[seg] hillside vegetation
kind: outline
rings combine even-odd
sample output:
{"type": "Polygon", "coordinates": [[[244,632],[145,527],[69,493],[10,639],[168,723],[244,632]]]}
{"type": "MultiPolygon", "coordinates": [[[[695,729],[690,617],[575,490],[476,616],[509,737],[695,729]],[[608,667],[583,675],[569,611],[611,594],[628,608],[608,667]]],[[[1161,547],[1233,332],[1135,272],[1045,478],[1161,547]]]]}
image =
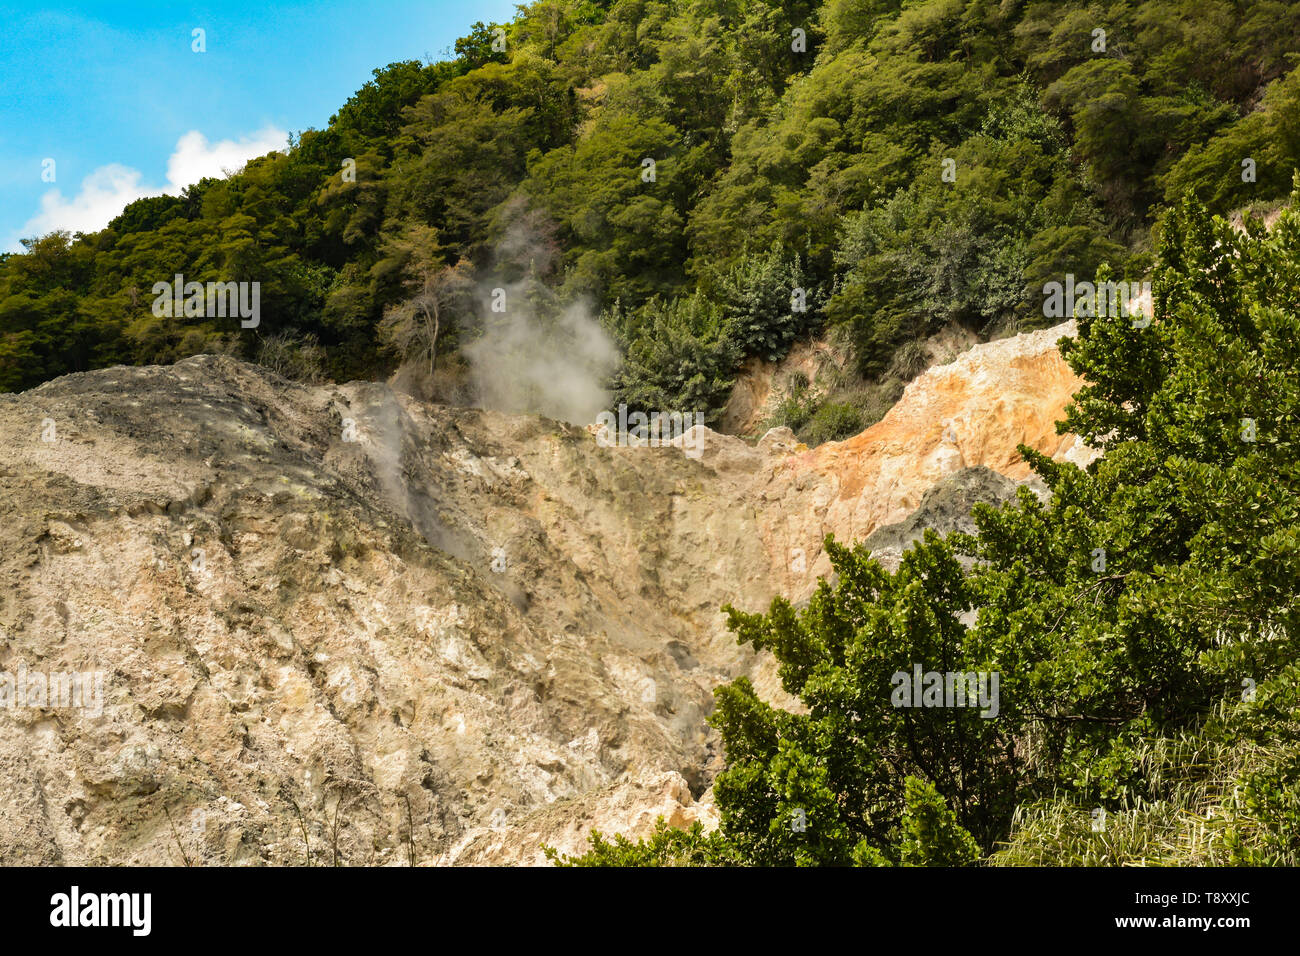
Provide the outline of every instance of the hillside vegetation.
{"type": "MultiPolygon", "coordinates": [[[[1149,269],[1150,228],[1161,204],[1190,190],[1217,212],[1283,198],[1300,155],[1300,8],[1284,1],[1162,0],[1106,3],[987,0],[699,0],[539,0],[502,26],[474,24],[447,62],[389,64],[342,106],[325,129],[303,131],[286,151],[255,159],[240,173],[132,204],[99,234],[40,236],[0,264],[0,390],[25,389],[60,374],[115,364],[163,363],[201,352],[239,353],[301,379],[375,377],[406,361],[418,391],[448,401],[466,397],[461,350],[494,321],[492,292],[499,289],[545,333],[574,302],[600,317],[623,358],[612,385],[629,406],[718,412],[745,357],[779,358],[796,338],[830,326],[851,345],[856,373],[870,381],[916,373],[915,340],[951,322],[989,337],[1041,321],[1042,283],[1068,273],[1091,277],[1102,263],[1134,278],[1149,269]],[[262,324],[243,330],[235,319],[157,317],[151,288],[180,274],[188,281],[260,281],[262,324]]],[[[848,391],[849,407],[813,390],[794,403],[791,422],[824,439],[863,427],[893,396],[848,391]]]]}
{"type": "Polygon", "coordinates": [[[1190,202],[1166,219],[1155,281],[1155,322],[1141,329],[1118,317],[1081,318],[1079,338],[1061,343],[1069,363],[1086,381],[1062,424],[1107,452],[1085,470],[1020,447],[1053,494],[1046,503],[1022,486],[1013,504],[975,506],[976,535],[927,533],[891,574],[863,548],[826,543],[839,580],[822,583],[803,612],[778,597],[765,615],[726,608],[739,641],[775,654],[784,688],[807,707],[797,714],[765,704],[745,677],[719,689],[712,721],[722,735],[728,764],[714,784],[722,824],[714,833],[661,831],[640,843],[594,836],[590,853],[564,862],[586,865],[964,865],[982,859],[993,865],[1300,865],[1300,405],[1300,212],[1288,210],[1269,235],[1253,220],[1244,234],[1190,202]],[[976,706],[899,698],[892,677],[914,670],[998,675],[991,694],[976,706]]]}
{"type": "Polygon", "coordinates": [[[204,351],[241,355],[303,380],[374,378],[399,370],[411,392],[448,403],[476,400],[474,366],[497,323],[522,316],[537,341],[609,336],[611,396],[635,409],[697,411],[716,421],[742,362],[781,359],[797,340],[826,336],[849,353],[847,379],[801,385],[779,408],[804,437],[838,438],[862,428],[926,362],[925,338],[946,328],[985,339],[1059,322],[1042,308],[1048,281],[1151,280],[1152,321],[1084,311],[1060,351],[1085,384],[1058,426],[1105,453],[1086,468],[1019,448],[1050,493],[975,508],[976,534],[927,532],[890,572],[860,544],[824,542],[834,570],[802,608],[776,597],[766,613],[724,608],[739,642],[773,655],[798,712],[771,706],[744,676],[718,689],[711,719],[726,752],[714,785],[720,828],[660,831],[642,842],[596,836],[574,865],[1300,864],[1300,213],[1300,5],[1282,0],[835,0],[655,2],[651,0],[537,0],[507,24],[474,24],[446,63],[397,62],[379,70],[329,121],[229,177],[131,204],[101,233],[31,238],[24,254],[0,257],[0,390],[23,390],[58,375],[115,364],[166,363],[204,351]],[[178,274],[193,282],[261,282],[261,322],[155,315],[152,288],[178,274]],[[979,676],[980,706],[920,692],[922,673],[979,676]]]}

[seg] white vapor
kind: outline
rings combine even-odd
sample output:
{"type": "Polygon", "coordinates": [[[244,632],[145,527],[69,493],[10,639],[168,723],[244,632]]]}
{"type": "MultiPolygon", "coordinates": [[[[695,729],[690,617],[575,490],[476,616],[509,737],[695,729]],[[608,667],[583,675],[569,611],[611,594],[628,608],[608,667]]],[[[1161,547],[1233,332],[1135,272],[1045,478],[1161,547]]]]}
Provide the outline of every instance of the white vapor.
{"type": "Polygon", "coordinates": [[[477,301],[499,303],[505,311],[482,312],[482,335],[460,349],[468,364],[469,380],[479,406],[510,413],[540,415],[578,425],[588,424],[609,405],[611,394],[606,384],[621,362],[620,350],[592,313],[591,304],[584,299],[569,302],[568,306],[535,308],[529,287],[553,269],[559,251],[553,237],[553,227],[543,215],[520,204],[509,212],[514,217],[493,249],[495,262],[518,273],[526,267],[531,277],[512,283],[490,280],[480,283],[477,301]]]}
{"type": "Polygon", "coordinates": [[[210,141],[199,131],[193,130],[181,136],[167,162],[167,186],[153,187],[144,184],[139,170],[119,164],[110,164],[97,168],[82,180],[79,192],[69,199],[56,187],[46,192],[40,199],[40,211],[23,225],[9,245],[9,251],[23,251],[16,238],[40,236],[56,230],[91,232],[101,230],[130,203],[142,198],[167,194],[179,195],[183,189],[207,177],[221,177],[226,170],[237,171],[249,160],[286,146],[288,134],[271,125],[251,135],[235,140],[210,141]]]}
{"type": "MultiPolygon", "coordinates": [[[[470,376],[480,403],[486,407],[513,413],[537,414],[581,425],[592,422],[600,411],[608,407],[611,395],[604,383],[615,370],[621,357],[615,344],[591,314],[586,302],[575,303],[549,322],[543,322],[526,307],[517,307],[488,325],[483,336],[462,349],[470,365],[470,376]]],[[[509,290],[516,302],[525,298],[516,287],[509,290]]]]}

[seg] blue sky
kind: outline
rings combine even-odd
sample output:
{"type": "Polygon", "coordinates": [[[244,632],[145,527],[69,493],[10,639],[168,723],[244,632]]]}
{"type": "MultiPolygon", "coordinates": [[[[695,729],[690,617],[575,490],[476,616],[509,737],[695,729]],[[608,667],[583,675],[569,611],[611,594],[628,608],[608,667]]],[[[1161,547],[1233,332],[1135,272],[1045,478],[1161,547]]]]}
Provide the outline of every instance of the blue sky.
{"type": "Polygon", "coordinates": [[[54,228],[101,228],[130,198],[165,191],[174,192],[202,174],[212,174],[282,144],[287,132],[323,127],[332,113],[380,67],[401,59],[449,58],[451,45],[477,20],[503,23],[513,15],[515,4],[506,0],[394,2],[254,3],[71,2],[50,13],[0,2],[0,250],[18,251],[17,239],[54,228]],[[206,30],[206,53],[192,52],[195,28],[206,30]],[[41,179],[52,158],[54,182],[41,179]]]}

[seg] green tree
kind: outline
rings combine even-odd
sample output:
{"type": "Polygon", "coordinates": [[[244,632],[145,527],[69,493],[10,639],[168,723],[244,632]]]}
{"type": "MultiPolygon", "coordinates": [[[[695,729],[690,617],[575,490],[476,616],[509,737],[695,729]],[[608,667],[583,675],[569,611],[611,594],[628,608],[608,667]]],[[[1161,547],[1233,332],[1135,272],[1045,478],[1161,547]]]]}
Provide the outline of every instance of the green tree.
{"type": "Polygon", "coordinates": [[[650,867],[735,865],[736,861],[726,843],[717,832],[705,834],[701,823],[695,822],[688,831],[668,826],[663,817],[658,817],[653,834],[644,840],[632,841],[618,834],[611,842],[596,830],[589,835],[590,850],[576,856],[563,855],[551,847],[543,847],[546,858],[560,867],[650,867]]]}
{"type": "Polygon", "coordinates": [[[698,295],[666,301],[654,298],[632,314],[625,313],[618,302],[604,320],[607,327],[626,338],[625,361],[613,382],[619,399],[636,410],[700,412],[711,422],[721,413],[741,357],[740,349],[728,334],[728,328],[718,304],[698,295]]]}
{"type": "Polygon", "coordinates": [[[450,266],[445,261],[434,230],[426,226],[413,226],[384,245],[385,258],[375,269],[400,271],[407,296],[387,309],[378,329],[379,339],[401,356],[404,362],[417,363],[426,381],[432,382],[441,334],[445,331],[455,332],[454,322],[469,313],[473,287],[472,270],[467,259],[450,266]]]}
{"type": "Polygon", "coordinates": [[[1023,488],[1009,505],[976,507],[977,535],[924,536],[889,573],[863,551],[825,541],[835,583],[822,580],[803,611],[777,597],[765,615],[725,609],[739,641],[774,655],[783,688],[803,705],[792,712],[764,702],[745,677],[718,689],[713,722],[721,734],[727,765],[714,782],[722,838],[741,862],[753,865],[962,863],[1008,839],[1017,807],[1055,806],[1048,817],[1033,817],[1015,852],[1039,862],[1096,860],[1096,852],[1078,849],[1080,808],[1101,806],[1150,820],[1212,805],[1223,807],[1227,853],[1234,862],[1292,861],[1300,846],[1286,828],[1300,803],[1294,730],[1300,713],[1296,660],[1300,642],[1300,415],[1300,216],[1300,188],[1270,233],[1255,219],[1239,230],[1189,200],[1161,223],[1152,324],[1117,316],[1080,317],[1078,338],[1060,343],[1072,368],[1087,381],[1058,427],[1081,435],[1106,453],[1086,469],[1020,449],[1052,495],[1045,501],[1023,488]],[[961,706],[915,707],[891,695],[890,684],[917,668],[999,675],[996,716],[961,706]],[[1189,780],[1206,772],[1185,763],[1214,755],[1215,775],[1189,798],[1189,780]],[[1222,756],[1244,746],[1257,756],[1235,769],[1222,756]],[[1241,695],[1243,683],[1258,688],[1258,699],[1241,695]],[[1063,821],[1052,838],[1043,819],[1063,821]],[[1171,764],[1152,755],[1183,754],[1171,764]]]}

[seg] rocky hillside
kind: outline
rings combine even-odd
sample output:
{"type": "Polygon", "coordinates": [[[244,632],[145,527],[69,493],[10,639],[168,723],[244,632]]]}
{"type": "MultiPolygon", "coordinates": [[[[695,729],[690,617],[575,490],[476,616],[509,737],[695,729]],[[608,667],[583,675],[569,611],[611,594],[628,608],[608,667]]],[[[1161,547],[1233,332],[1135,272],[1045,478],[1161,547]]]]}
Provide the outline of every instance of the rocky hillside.
{"type": "Polygon", "coordinates": [[[1026,474],[1016,443],[1080,461],[1090,452],[1052,426],[1078,383],[1054,347],[1071,325],[979,346],[915,379],[886,418],[852,439],[809,450],[778,430],[754,445],[700,428],[698,458],[673,447],[603,447],[593,432],[544,419],[417,403],[379,383],[306,388],[232,359],[201,356],[168,367],[114,368],[61,378],[0,401],[0,665],[5,673],[103,672],[103,708],[0,707],[0,858],[13,863],[538,863],[541,842],[576,850],[589,829],[644,833],[659,813],[678,824],[713,815],[707,788],[722,758],[705,721],[717,683],[747,673],[773,699],[780,695],[768,662],[740,649],[722,625],[721,603],[758,609],[777,592],[800,600],[827,570],[821,538],[874,539],[895,554],[922,525],[957,526],[975,499],[1004,497],[1026,474]]]}

